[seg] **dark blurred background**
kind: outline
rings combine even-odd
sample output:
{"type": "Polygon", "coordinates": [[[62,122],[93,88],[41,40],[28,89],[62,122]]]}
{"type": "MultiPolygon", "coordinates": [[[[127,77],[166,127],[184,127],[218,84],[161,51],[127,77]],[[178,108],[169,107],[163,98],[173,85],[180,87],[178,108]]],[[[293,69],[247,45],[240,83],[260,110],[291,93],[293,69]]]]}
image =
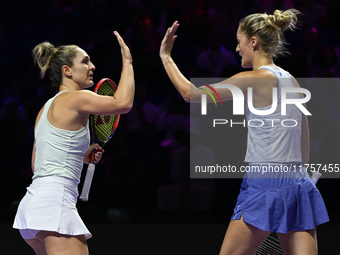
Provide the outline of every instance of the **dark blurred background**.
{"type": "MultiPolygon", "coordinates": [[[[275,9],[295,8],[302,11],[300,29],[286,33],[288,56],[277,59],[275,63],[290,72],[296,77],[313,78],[338,78],[340,74],[340,28],[339,24],[340,2],[335,0],[237,0],[130,0],[126,1],[108,0],[10,0],[2,0],[0,4],[0,69],[1,75],[0,98],[0,125],[2,162],[0,168],[0,222],[11,225],[18,204],[31,180],[30,160],[33,142],[33,132],[36,115],[44,104],[54,93],[50,88],[47,79],[41,80],[38,67],[33,64],[31,52],[35,45],[47,40],[57,46],[63,44],[75,44],[87,51],[96,67],[94,78],[96,82],[107,76],[118,84],[121,70],[121,57],[118,44],[112,31],[117,30],[130,48],[134,61],[136,92],[134,107],[130,113],[123,115],[118,129],[111,142],[106,145],[103,159],[97,167],[88,203],[78,202],[79,213],[87,225],[173,224],[223,224],[223,229],[227,227],[239,190],[241,179],[189,180],[189,105],[185,103],[167,77],[158,54],[160,43],[167,28],[177,19],[180,25],[172,56],[185,77],[228,77],[242,70],[239,56],[235,53],[238,21],[245,16],[256,12],[272,14],[275,9]]],[[[309,117],[311,141],[311,163],[339,163],[340,120],[340,88],[336,79],[332,86],[310,85],[312,99],[307,106],[313,115],[309,117]]],[[[318,185],[330,214],[332,226],[338,223],[340,181],[336,179],[322,179],[318,185]]],[[[233,163],[236,159],[239,163],[244,159],[246,147],[241,143],[240,151],[230,148],[225,154],[233,163]]],[[[245,139],[246,129],[237,129],[230,137],[231,144],[238,144],[245,139]]]]}

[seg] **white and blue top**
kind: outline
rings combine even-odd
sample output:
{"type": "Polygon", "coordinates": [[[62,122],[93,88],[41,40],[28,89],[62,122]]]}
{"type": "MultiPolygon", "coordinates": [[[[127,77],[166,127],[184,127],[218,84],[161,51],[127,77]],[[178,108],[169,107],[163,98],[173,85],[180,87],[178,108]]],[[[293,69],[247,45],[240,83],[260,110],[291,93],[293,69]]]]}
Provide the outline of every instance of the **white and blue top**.
{"type": "Polygon", "coordinates": [[[47,120],[47,114],[54,99],[59,95],[66,91],[62,91],[46,102],[44,109],[35,129],[35,143],[36,141],[35,150],[36,150],[34,166],[34,174],[32,179],[45,176],[52,176],[50,175],[65,177],[74,180],[79,184],[83,165],[83,154],[87,151],[90,142],[89,123],[79,130],[75,131],[64,130],[55,127],[47,120]]]}
{"type": "MultiPolygon", "coordinates": [[[[277,108],[272,114],[266,115],[257,115],[253,113],[246,106],[246,115],[247,121],[251,120],[252,125],[248,127],[248,142],[245,162],[250,163],[299,163],[302,161],[301,152],[301,127],[302,113],[296,105],[287,104],[286,111],[286,115],[281,115],[281,89],[286,87],[290,88],[294,86],[290,73],[278,67],[266,66],[262,66],[258,69],[266,69],[272,72],[278,78],[278,93],[277,108]]],[[[300,95],[297,93],[287,93],[287,99],[299,99],[300,95]]],[[[271,105],[263,108],[255,108],[258,110],[266,110],[271,108],[271,105]]]]}

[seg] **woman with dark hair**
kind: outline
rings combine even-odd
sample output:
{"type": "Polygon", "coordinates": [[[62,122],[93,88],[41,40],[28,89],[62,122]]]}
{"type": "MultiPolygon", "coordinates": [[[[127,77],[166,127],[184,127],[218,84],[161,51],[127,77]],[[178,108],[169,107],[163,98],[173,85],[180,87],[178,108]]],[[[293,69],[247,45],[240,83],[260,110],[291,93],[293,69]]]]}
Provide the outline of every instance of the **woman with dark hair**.
{"type": "MultiPolygon", "coordinates": [[[[245,160],[249,165],[250,169],[261,169],[270,165],[288,167],[289,172],[270,173],[266,174],[248,173],[244,177],[235,209],[219,254],[254,254],[257,248],[267,237],[272,232],[277,232],[284,254],[317,254],[317,247],[316,226],[329,221],[324,202],[318,190],[312,182],[304,166],[309,161],[309,135],[307,117],[294,105],[288,105],[286,119],[293,119],[297,122],[295,128],[285,128],[280,125],[263,125],[259,127],[248,127],[248,146],[245,160]]],[[[272,108],[273,96],[273,89],[277,89],[278,100],[276,104],[281,104],[281,88],[300,88],[299,84],[291,74],[276,65],[273,59],[285,52],[283,32],[288,29],[292,30],[296,27],[298,11],[294,9],[290,9],[283,12],[277,10],[271,15],[258,13],[247,16],[240,21],[237,33],[237,43],[236,51],[241,57],[241,67],[246,68],[252,68],[252,71],[240,72],[220,84],[231,84],[238,87],[247,99],[248,86],[252,88],[253,107],[258,111],[267,111],[272,108]]],[[[171,53],[176,36],[176,31],[179,25],[177,21],[167,31],[160,47],[160,55],[165,69],[171,81],[186,102],[200,103],[203,90],[197,88],[184,77],[171,57],[171,53]]],[[[256,119],[261,121],[282,119],[281,109],[278,107],[268,115],[254,113],[247,109],[246,116],[247,120],[256,119]]],[[[233,100],[231,90],[225,88],[215,88],[223,101],[233,100]]],[[[289,99],[299,99],[305,96],[299,93],[290,93],[289,99]]],[[[204,90],[209,90],[208,86],[203,86],[204,90]]]]}
{"type": "Polygon", "coordinates": [[[100,160],[103,151],[98,144],[89,145],[90,139],[88,118],[90,114],[110,115],[128,113],[132,108],[134,96],[134,75],[130,51],[119,34],[115,32],[121,50],[123,66],[119,85],[115,94],[111,97],[97,95],[93,92],[85,89],[94,85],[93,78],[95,67],[91,61],[89,55],[82,49],[75,45],[67,45],[55,47],[47,41],[36,46],[33,51],[34,60],[38,63],[43,78],[48,69],[52,87],[56,87],[60,90],[54,97],[48,100],[37,116],[35,127],[35,137],[32,155],[32,162],[33,180],[18,208],[13,227],[19,229],[23,238],[34,250],[37,255],[63,254],[84,255],[89,253],[86,240],[92,236],[81,219],[76,208],[76,203],[78,195],[77,185],[79,184],[83,163],[89,163],[91,152],[96,149],[95,158],[96,163],[100,160]]]}

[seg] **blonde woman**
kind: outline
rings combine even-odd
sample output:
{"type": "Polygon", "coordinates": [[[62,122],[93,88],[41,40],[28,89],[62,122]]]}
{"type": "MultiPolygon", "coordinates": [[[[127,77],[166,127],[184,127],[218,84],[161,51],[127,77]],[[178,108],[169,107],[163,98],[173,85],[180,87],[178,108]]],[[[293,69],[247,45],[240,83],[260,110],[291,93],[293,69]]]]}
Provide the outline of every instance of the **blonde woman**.
{"type": "MultiPolygon", "coordinates": [[[[269,165],[294,166],[286,173],[282,172],[262,176],[247,174],[243,180],[235,209],[220,251],[220,255],[254,254],[257,248],[267,237],[272,232],[277,232],[283,249],[284,254],[317,254],[317,247],[316,226],[328,221],[328,214],[321,196],[302,164],[308,163],[309,151],[309,135],[307,117],[298,108],[293,106],[287,108],[285,119],[294,119],[298,124],[293,128],[284,128],[280,125],[256,127],[248,127],[248,145],[245,161],[252,168],[264,167],[269,165]],[[293,171],[300,168],[302,171],[293,171]]],[[[294,9],[290,9],[283,12],[278,10],[271,15],[259,13],[247,16],[240,21],[236,36],[238,43],[235,51],[241,56],[241,66],[253,70],[239,73],[220,83],[237,86],[247,99],[247,88],[251,86],[253,93],[253,106],[258,110],[268,110],[272,104],[272,88],[278,88],[278,106],[281,100],[280,90],[285,87],[292,88],[300,86],[293,76],[275,64],[273,59],[284,52],[284,43],[283,32],[288,29],[292,30],[296,27],[298,11],[294,9]]],[[[165,69],[171,81],[186,102],[200,103],[203,90],[197,88],[184,77],[171,57],[171,53],[176,36],[176,31],[180,23],[176,21],[167,31],[160,47],[160,55],[165,69]]],[[[282,119],[281,110],[279,106],[275,111],[268,116],[254,114],[247,109],[246,118],[265,120],[264,116],[270,119],[282,119]]],[[[232,95],[230,90],[223,88],[215,88],[223,101],[232,100],[232,95]]],[[[298,93],[292,93],[291,98],[298,99],[305,96],[298,93]]]]}
{"type": "Polygon", "coordinates": [[[81,219],[76,208],[78,194],[77,185],[79,184],[83,163],[89,163],[92,150],[97,149],[95,160],[98,162],[101,158],[102,151],[98,144],[89,145],[90,139],[88,118],[90,114],[110,115],[115,114],[125,114],[132,108],[134,96],[134,75],[130,51],[118,33],[114,31],[121,49],[123,67],[118,88],[113,97],[100,96],[86,89],[94,85],[93,78],[95,67],[91,61],[89,55],[82,49],[75,45],[68,45],[57,47],[47,42],[41,43],[34,48],[33,55],[41,70],[42,78],[48,69],[52,87],[57,87],[59,91],[54,97],[48,100],[37,116],[35,127],[35,138],[32,155],[33,180],[18,208],[13,227],[19,229],[23,238],[34,250],[37,255],[50,255],[61,254],[84,255],[89,254],[86,240],[92,236],[81,219]]]}

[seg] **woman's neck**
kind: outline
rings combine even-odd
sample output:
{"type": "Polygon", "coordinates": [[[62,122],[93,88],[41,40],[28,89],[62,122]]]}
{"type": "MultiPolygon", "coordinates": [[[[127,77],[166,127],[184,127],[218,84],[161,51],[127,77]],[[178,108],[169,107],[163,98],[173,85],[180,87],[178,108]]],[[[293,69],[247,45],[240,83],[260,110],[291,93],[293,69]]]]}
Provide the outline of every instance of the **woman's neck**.
{"type": "Polygon", "coordinates": [[[72,82],[64,82],[60,85],[59,90],[59,92],[64,91],[62,90],[76,91],[80,89],[78,85],[76,83],[72,82]]]}
{"type": "Polygon", "coordinates": [[[253,64],[252,67],[253,65],[253,70],[257,70],[259,67],[264,66],[275,66],[275,65],[272,58],[267,56],[262,55],[258,55],[258,56],[254,58],[253,64]]]}

